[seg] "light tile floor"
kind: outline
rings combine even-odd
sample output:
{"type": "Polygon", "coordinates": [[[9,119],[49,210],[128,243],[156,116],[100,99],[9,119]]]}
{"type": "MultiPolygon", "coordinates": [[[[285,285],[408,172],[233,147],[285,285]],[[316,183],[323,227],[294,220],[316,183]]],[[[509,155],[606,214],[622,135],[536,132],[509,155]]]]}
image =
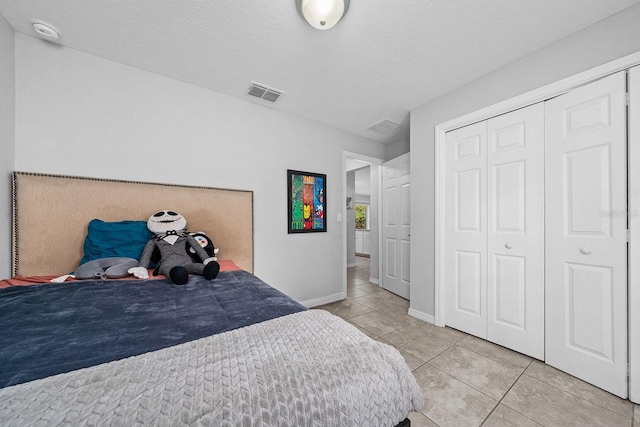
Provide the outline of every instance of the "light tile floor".
{"type": "Polygon", "coordinates": [[[439,328],[406,315],[409,302],[369,282],[369,258],[357,257],[357,266],[348,270],[348,297],[344,300],[319,307],[343,318],[373,338],[391,345],[398,349],[413,372],[423,392],[424,406],[421,412],[412,413],[410,417],[413,427],[434,426],[608,426],[640,427],[640,406],[619,398],[529,357],[450,328],[439,328]]]}

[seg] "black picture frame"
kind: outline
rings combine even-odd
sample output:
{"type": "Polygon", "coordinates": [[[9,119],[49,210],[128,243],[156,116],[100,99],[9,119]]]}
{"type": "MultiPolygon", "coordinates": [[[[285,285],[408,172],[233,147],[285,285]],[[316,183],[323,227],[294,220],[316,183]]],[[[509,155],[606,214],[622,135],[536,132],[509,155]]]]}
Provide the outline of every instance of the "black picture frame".
{"type": "Polygon", "coordinates": [[[326,209],[326,174],[300,171],[288,169],[287,172],[287,190],[288,234],[300,233],[327,232],[326,209]]]}

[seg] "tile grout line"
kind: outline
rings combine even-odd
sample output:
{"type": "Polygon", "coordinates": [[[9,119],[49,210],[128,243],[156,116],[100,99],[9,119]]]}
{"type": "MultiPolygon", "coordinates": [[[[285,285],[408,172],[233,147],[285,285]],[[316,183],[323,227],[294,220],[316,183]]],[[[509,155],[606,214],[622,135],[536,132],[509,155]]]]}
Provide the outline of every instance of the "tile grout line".
{"type": "MultiPolygon", "coordinates": [[[[533,362],[533,358],[523,370],[518,377],[498,401],[494,408],[490,412],[481,424],[482,427],[486,422],[495,411],[496,409],[502,402],[507,395],[520,379],[521,377],[525,375],[525,372],[533,362]]],[[[541,424],[527,416],[528,415],[523,414],[515,409],[510,407],[506,404],[502,404],[506,407],[521,415],[535,423],[541,426],[541,424]]]]}
{"type": "MultiPolygon", "coordinates": [[[[629,419],[629,417],[623,415],[618,412],[603,406],[595,402],[580,396],[570,391],[561,388],[555,385],[541,379],[525,373],[522,374],[532,379],[554,388],[562,392],[569,394],[574,397],[581,400],[598,407],[621,417],[629,419]]],[[[633,410],[630,418],[632,422],[632,427],[633,427],[634,414],[633,410]]],[[[609,393],[601,389],[599,389],[607,393],[609,393]]]]}
{"type": "MultiPolygon", "coordinates": [[[[488,419],[509,392],[523,375],[527,368],[529,367],[533,360],[529,362],[526,368],[520,373],[518,377],[502,396],[500,399],[496,399],[493,397],[460,379],[454,376],[434,365],[429,362],[441,354],[445,351],[449,350],[453,345],[428,361],[424,363],[438,370],[448,376],[489,398],[496,401],[496,404],[483,420],[480,426],[482,426],[488,419]]],[[[505,404],[505,406],[535,423],[541,425],[538,422],[505,404]]],[[[486,356],[479,355],[482,357],[486,358],[486,356]]]]}
{"type": "MultiPolygon", "coordinates": [[[[441,372],[464,385],[488,398],[497,402],[495,406],[499,404],[502,399],[498,400],[473,386],[458,378],[452,375],[438,367],[432,364],[431,365],[429,361],[424,364],[429,364],[429,366],[441,372]]],[[[492,413],[495,408],[494,406],[487,417],[492,413]]],[[[448,350],[448,348],[439,354],[439,355],[448,350]]],[[[482,422],[486,421],[486,417],[482,422]]],[[[434,356],[434,358],[436,357],[438,356],[434,356]]]]}
{"type": "Polygon", "coordinates": [[[451,346],[432,358],[428,361],[425,363],[429,363],[430,366],[440,371],[463,384],[476,391],[489,398],[498,402],[499,404],[499,402],[502,398],[499,400],[478,389],[472,385],[460,379],[438,367],[430,363],[429,362],[443,353],[448,350],[452,348],[454,346],[451,346]]]}
{"type": "MultiPolygon", "coordinates": [[[[515,370],[522,369],[519,367],[508,366],[503,363],[493,359],[487,356],[477,352],[464,346],[458,344],[465,339],[458,341],[455,345],[460,347],[465,350],[475,354],[476,355],[482,357],[500,365],[503,367],[515,370]]],[[[500,347],[505,349],[530,358],[529,362],[525,366],[520,374],[517,379],[519,379],[526,369],[530,366],[534,359],[529,356],[524,355],[523,353],[519,353],[504,347],[500,347]]],[[[492,344],[497,345],[497,344],[486,341],[492,344]]],[[[473,335],[468,335],[471,336],[473,335]]]]}

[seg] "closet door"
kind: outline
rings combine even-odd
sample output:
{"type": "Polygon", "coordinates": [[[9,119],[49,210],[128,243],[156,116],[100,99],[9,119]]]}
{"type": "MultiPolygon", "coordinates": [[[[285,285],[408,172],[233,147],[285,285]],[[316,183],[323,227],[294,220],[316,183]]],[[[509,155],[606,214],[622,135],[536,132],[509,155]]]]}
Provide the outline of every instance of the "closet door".
{"type": "Polygon", "coordinates": [[[486,294],[487,266],[486,256],[487,252],[486,205],[487,196],[486,185],[487,156],[486,151],[486,121],[446,133],[445,159],[446,199],[445,203],[447,215],[445,226],[445,272],[447,279],[445,294],[445,321],[447,325],[480,337],[485,338],[487,330],[486,294]]]}
{"type": "Polygon", "coordinates": [[[627,364],[627,273],[626,212],[627,208],[626,151],[625,72],[620,72],[546,102],[545,174],[546,186],[546,356],[547,363],[624,398],[627,394],[626,376],[627,364]]]}
{"type": "Polygon", "coordinates": [[[488,340],[539,359],[544,359],[544,104],[540,103],[488,120],[487,212],[488,228],[487,333],[488,340]]]}

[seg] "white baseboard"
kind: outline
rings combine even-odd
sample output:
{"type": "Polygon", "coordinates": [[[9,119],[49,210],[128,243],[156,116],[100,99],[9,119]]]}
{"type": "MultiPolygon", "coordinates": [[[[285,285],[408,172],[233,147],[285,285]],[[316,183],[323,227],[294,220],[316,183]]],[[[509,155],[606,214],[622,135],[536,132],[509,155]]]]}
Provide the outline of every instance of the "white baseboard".
{"type": "Polygon", "coordinates": [[[311,299],[310,300],[300,301],[301,304],[308,308],[314,307],[342,300],[346,298],[346,293],[344,292],[334,294],[323,297],[311,299]]]}
{"type": "Polygon", "coordinates": [[[422,312],[412,308],[409,308],[408,313],[411,316],[419,319],[431,324],[435,324],[435,318],[433,315],[422,312]]]}
{"type": "Polygon", "coordinates": [[[379,285],[379,280],[376,278],[371,278],[370,276],[369,281],[369,282],[375,284],[379,285]]]}

